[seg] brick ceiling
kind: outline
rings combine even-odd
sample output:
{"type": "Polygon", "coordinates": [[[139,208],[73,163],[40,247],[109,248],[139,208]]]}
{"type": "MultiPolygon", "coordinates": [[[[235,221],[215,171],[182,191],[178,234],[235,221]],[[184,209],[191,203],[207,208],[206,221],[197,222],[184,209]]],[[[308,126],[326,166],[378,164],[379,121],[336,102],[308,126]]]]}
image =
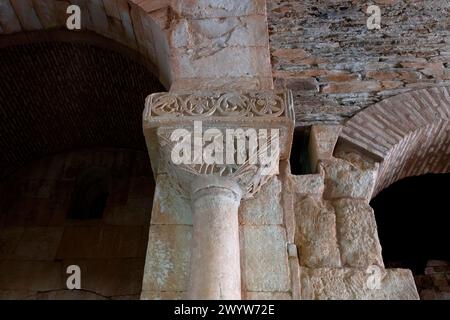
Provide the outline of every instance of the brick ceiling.
{"type": "Polygon", "coordinates": [[[97,147],[108,147],[138,149],[145,150],[141,119],[145,97],[151,93],[165,90],[156,78],[143,66],[131,59],[112,51],[87,44],[58,42],[42,42],[0,49],[0,178],[4,178],[28,162],[47,155],[78,148],[97,147]]]}

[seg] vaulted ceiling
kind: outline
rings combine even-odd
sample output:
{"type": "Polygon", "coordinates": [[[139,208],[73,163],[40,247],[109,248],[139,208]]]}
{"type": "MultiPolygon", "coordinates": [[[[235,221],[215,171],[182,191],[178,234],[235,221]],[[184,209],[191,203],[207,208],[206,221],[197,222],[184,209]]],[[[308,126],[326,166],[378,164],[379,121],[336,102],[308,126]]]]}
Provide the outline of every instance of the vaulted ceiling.
{"type": "Polygon", "coordinates": [[[77,148],[96,147],[113,147],[145,150],[141,121],[145,97],[151,93],[166,90],[147,68],[130,58],[116,52],[86,43],[42,42],[8,47],[0,49],[0,179],[5,177],[28,162],[46,155],[77,148]]]}

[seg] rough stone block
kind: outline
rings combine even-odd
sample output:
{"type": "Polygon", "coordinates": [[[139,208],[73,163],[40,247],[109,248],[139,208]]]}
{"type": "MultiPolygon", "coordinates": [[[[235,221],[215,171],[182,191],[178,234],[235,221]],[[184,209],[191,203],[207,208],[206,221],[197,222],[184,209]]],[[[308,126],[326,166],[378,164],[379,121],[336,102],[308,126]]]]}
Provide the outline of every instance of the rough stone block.
{"type": "Polygon", "coordinates": [[[185,291],[187,284],[187,276],[189,272],[189,267],[192,227],[183,225],[152,225],[150,229],[143,283],[142,287],[143,291],[185,291]]]}
{"type": "Polygon", "coordinates": [[[292,298],[291,294],[288,292],[247,292],[246,295],[245,300],[291,300],[292,298]]]}
{"type": "Polygon", "coordinates": [[[358,267],[366,267],[370,265],[374,265],[383,266],[383,262],[381,252],[381,248],[378,236],[376,222],[373,210],[368,204],[361,200],[347,199],[344,199],[333,202],[335,208],[337,223],[337,231],[340,249],[341,253],[342,263],[347,266],[358,267]]]}
{"type": "Polygon", "coordinates": [[[242,201],[239,209],[240,213],[239,217],[240,219],[240,223],[246,225],[268,225],[272,224],[274,225],[278,224],[279,225],[283,223],[283,210],[281,206],[281,188],[282,190],[281,182],[275,175],[269,183],[265,184],[262,188],[256,195],[255,199],[251,199],[242,201]]]}
{"type": "Polygon", "coordinates": [[[254,76],[268,76],[271,74],[270,63],[270,56],[266,47],[225,47],[218,50],[209,51],[205,52],[191,49],[174,49],[175,58],[173,71],[177,78],[212,78],[231,77],[254,76]],[[241,58],[236,59],[237,55],[241,58]]]}
{"type": "Polygon", "coordinates": [[[227,46],[268,46],[268,38],[266,35],[266,21],[264,16],[249,16],[244,19],[237,17],[218,18],[194,20],[188,19],[182,19],[178,21],[172,34],[171,41],[172,47],[177,48],[187,47],[195,49],[209,50],[214,51],[227,46]]]}
{"type": "Polygon", "coordinates": [[[317,165],[319,160],[331,159],[333,154],[334,149],[342,127],[338,125],[313,125],[311,128],[309,146],[309,150],[311,161],[311,166],[314,171],[317,169],[317,165]]]}
{"type": "Polygon", "coordinates": [[[297,230],[296,228],[295,240],[299,253],[299,259],[300,265],[312,267],[336,267],[341,266],[340,254],[337,243],[336,230],[336,217],[333,209],[331,205],[327,203],[322,203],[317,201],[310,197],[308,197],[296,203],[295,209],[297,230]]]}
{"type": "Polygon", "coordinates": [[[321,196],[324,190],[324,179],[323,175],[319,174],[308,174],[306,175],[290,175],[289,177],[291,181],[293,188],[293,192],[302,195],[312,195],[321,196]]]}
{"type": "Polygon", "coordinates": [[[345,160],[334,158],[333,159],[320,161],[319,164],[320,170],[323,170],[325,177],[325,185],[324,198],[328,199],[345,198],[354,198],[363,199],[368,202],[372,196],[376,181],[378,169],[378,167],[376,166],[365,168],[360,168],[345,160]]]}
{"type": "Polygon", "coordinates": [[[173,291],[167,292],[161,292],[149,291],[145,290],[147,291],[142,291],[140,298],[142,300],[181,300],[184,298],[185,294],[184,292],[173,291]]]}
{"type": "Polygon", "coordinates": [[[228,0],[224,1],[220,0],[201,0],[197,1],[177,1],[175,4],[175,10],[183,16],[187,16],[195,18],[209,18],[218,17],[216,18],[235,16],[245,16],[255,14],[264,15],[266,10],[265,1],[261,0],[241,0],[243,1],[228,0]]]}
{"type": "Polygon", "coordinates": [[[348,300],[354,299],[363,300],[374,299],[383,300],[390,299],[408,300],[410,299],[415,300],[420,299],[417,291],[411,271],[404,269],[380,269],[380,289],[371,289],[370,278],[372,275],[363,269],[343,268],[323,268],[317,269],[301,268],[301,277],[302,299],[316,299],[323,300],[327,299],[348,300]]]}
{"type": "Polygon", "coordinates": [[[168,176],[163,174],[159,174],[157,184],[155,189],[152,216],[151,220],[153,224],[175,224],[192,225],[192,212],[190,200],[183,195],[172,184],[168,176]]]}
{"type": "Polygon", "coordinates": [[[288,265],[287,248],[285,229],[279,226],[243,226],[241,229],[241,250],[243,265],[243,275],[246,290],[250,291],[265,292],[285,292],[290,290],[290,282],[288,265]]]}

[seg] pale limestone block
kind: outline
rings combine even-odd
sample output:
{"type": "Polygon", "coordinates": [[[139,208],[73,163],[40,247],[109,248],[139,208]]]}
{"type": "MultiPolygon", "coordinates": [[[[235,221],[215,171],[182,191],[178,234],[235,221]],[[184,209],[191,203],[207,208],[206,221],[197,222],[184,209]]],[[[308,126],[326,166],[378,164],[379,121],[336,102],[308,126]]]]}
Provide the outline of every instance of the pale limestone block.
{"type": "Polygon", "coordinates": [[[370,166],[361,168],[345,160],[334,158],[333,159],[320,161],[319,164],[320,170],[325,174],[325,186],[324,197],[328,199],[345,198],[343,197],[363,199],[368,202],[372,196],[376,181],[378,169],[377,165],[370,166]]]}
{"type": "Polygon", "coordinates": [[[13,8],[9,0],[1,0],[0,3],[0,25],[2,28],[2,33],[8,34],[22,31],[22,27],[21,26],[18,18],[15,13],[13,8]]]}
{"type": "Polygon", "coordinates": [[[29,228],[25,228],[21,238],[16,248],[14,256],[21,259],[51,260],[55,259],[58,248],[62,237],[63,231],[63,227],[33,227],[29,228]]]}
{"type": "Polygon", "coordinates": [[[243,226],[241,229],[241,247],[243,251],[243,274],[245,287],[248,291],[267,292],[275,292],[273,291],[285,292],[290,291],[290,278],[288,266],[287,247],[285,229],[280,226],[243,226]]]}
{"type": "Polygon", "coordinates": [[[197,48],[206,51],[210,50],[212,52],[228,46],[268,46],[266,18],[263,16],[249,16],[247,17],[234,17],[206,19],[180,19],[174,27],[171,39],[171,45],[175,48],[181,48],[185,47],[192,48],[197,48]]]}
{"type": "Polygon", "coordinates": [[[175,73],[177,78],[209,78],[232,77],[255,76],[266,76],[271,73],[270,66],[270,55],[266,47],[225,47],[218,50],[201,50],[201,48],[195,49],[173,49],[176,58],[174,68],[175,73]],[[236,59],[237,55],[241,58],[236,59]]]}
{"type": "Polygon", "coordinates": [[[171,291],[163,292],[157,291],[159,292],[144,290],[146,291],[142,291],[140,298],[142,300],[183,300],[186,294],[185,292],[171,291]]]}
{"type": "Polygon", "coordinates": [[[369,277],[373,276],[364,269],[346,268],[319,268],[315,269],[305,268],[301,268],[302,294],[302,299],[316,299],[323,300],[327,299],[338,300],[351,300],[355,299],[362,300],[374,299],[389,300],[395,299],[406,300],[410,299],[415,300],[419,299],[413,276],[410,270],[402,269],[380,269],[380,277],[379,290],[371,286],[369,277]]]}
{"type": "Polygon", "coordinates": [[[336,217],[333,208],[329,203],[318,201],[311,197],[307,197],[302,200],[297,202],[295,208],[297,229],[295,235],[295,241],[298,248],[300,265],[311,267],[336,267],[341,266],[341,262],[336,233],[336,217]]]}
{"type": "Polygon", "coordinates": [[[214,78],[177,78],[172,84],[169,91],[176,92],[184,91],[188,92],[200,89],[207,91],[239,90],[271,90],[272,88],[273,82],[271,77],[267,77],[251,76],[247,77],[242,77],[214,78]]]}
{"type": "Polygon", "coordinates": [[[291,293],[287,292],[247,292],[245,300],[291,300],[292,298],[291,293]]]}
{"type": "Polygon", "coordinates": [[[337,230],[340,250],[341,250],[342,263],[347,266],[358,267],[366,267],[370,265],[374,265],[383,266],[383,262],[381,252],[381,248],[378,236],[376,222],[373,210],[368,204],[361,200],[347,199],[343,199],[334,202],[337,221],[337,230]]]}
{"type": "Polygon", "coordinates": [[[283,210],[281,206],[281,192],[282,186],[281,182],[277,176],[274,176],[269,183],[265,184],[262,188],[256,195],[254,199],[251,199],[242,201],[239,209],[240,213],[240,223],[246,225],[279,225],[283,223],[283,210]]]}
{"type": "Polygon", "coordinates": [[[324,176],[321,174],[307,174],[305,175],[289,175],[289,178],[293,187],[293,192],[302,195],[307,195],[322,196],[324,189],[324,176]]]}
{"type": "Polygon", "coordinates": [[[310,133],[309,150],[311,161],[311,166],[315,172],[319,160],[324,160],[332,158],[333,152],[342,127],[338,125],[313,125],[310,133]]]}
{"type": "Polygon", "coordinates": [[[151,225],[150,230],[144,273],[144,278],[142,287],[142,291],[185,291],[187,284],[187,276],[189,271],[190,251],[192,231],[192,227],[183,225],[151,225]]]}
{"type": "Polygon", "coordinates": [[[151,220],[153,224],[175,224],[192,225],[192,212],[190,200],[181,194],[181,192],[174,187],[167,175],[161,173],[158,177],[154,195],[154,201],[151,220]]]}
{"type": "Polygon", "coordinates": [[[233,0],[200,0],[198,1],[176,1],[174,4],[174,8],[180,15],[198,18],[205,18],[239,16],[245,16],[254,14],[265,15],[266,10],[265,1],[263,0],[243,0],[239,1],[233,0]]]}

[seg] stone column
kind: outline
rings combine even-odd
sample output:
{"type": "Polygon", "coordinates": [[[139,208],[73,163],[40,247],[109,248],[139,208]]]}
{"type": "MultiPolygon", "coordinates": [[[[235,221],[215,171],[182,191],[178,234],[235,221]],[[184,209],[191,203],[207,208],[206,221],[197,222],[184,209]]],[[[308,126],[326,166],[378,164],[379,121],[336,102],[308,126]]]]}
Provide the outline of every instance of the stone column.
{"type": "Polygon", "coordinates": [[[217,299],[237,300],[241,298],[241,281],[239,235],[238,210],[241,198],[241,191],[238,183],[224,177],[206,176],[197,178],[192,184],[193,232],[190,272],[187,299],[217,299]]]}
{"type": "MultiPolygon", "coordinates": [[[[167,175],[175,189],[191,199],[193,229],[190,253],[190,265],[185,298],[192,299],[241,299],[241,272],[238,211],[241,199],[252,198],[273,175],[278,174],[278,161],[288,159],[294,126],[292,96],[290,92],[209,92],[179,93],[156,93],[148,97],[144,114],[144,131],[154,174],[163,173],[167,175]],[[211,147],[209,139],[203,138],[207,132],[222,142],[222,148],[214,149],[214,154],[218,155],[226,153],[226,157],[220,158],[212,163],[205,161],[203,152],[197,153],[195,147],[211,147]],[[174,161],[171,156],[175,146],[180,142],[179,137],[174,139],[171,133],[180,128],[184,130],[183,150],[184,161],[174,161]],[[196,132],[195,122],[201,121],[200,132],[196,132]],[[197,142],[198,135],[203,137],[197,142]],[[233,139],[228,142],[221,139],[233,139]]],[[[147,257],[149,262],[153,257],[147,257]]]]}

